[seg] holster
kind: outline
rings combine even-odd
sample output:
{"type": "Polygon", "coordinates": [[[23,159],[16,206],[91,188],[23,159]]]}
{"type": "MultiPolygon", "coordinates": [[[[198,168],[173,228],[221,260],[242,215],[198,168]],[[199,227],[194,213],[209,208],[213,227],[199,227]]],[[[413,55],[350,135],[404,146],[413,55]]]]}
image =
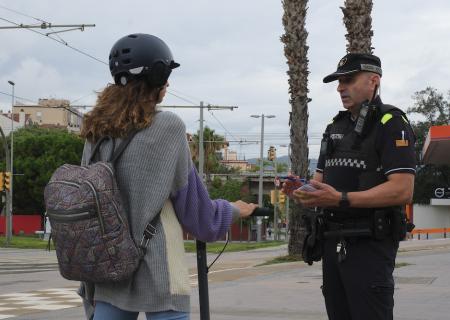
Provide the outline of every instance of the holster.
{"type": "Polygon", "coordinates": [[[406,238],[407,228],[406,216],[404,211],[400,208],[392,208],[392,209],[389,213],[389,218],[391,226],[392,234],[394,240],[401,241],[405,239],[406,238]]]}
{"type": "Polygon", "coordinates": [[[374,210],[373,219],[373,229],[372,227],[373,238],[377,240],[382,240],[386,238],[388,234],[392,234],[392,228],[390,224],[390,220],[388,217],[389,213],[390,212],[384,209],[380,209],[382,210],[374,210]]]}
{"type": "Polygon", "coordinates": [[[306,232],[305,237],[303,243],[302,253],[303,261],[311,265],[312,265],[314,261],[320,261],[323,255],[323,244],[324,222],[323,215],[321,212],[309,211],[301,217],[305,222],[305,226],[306,232]]]}

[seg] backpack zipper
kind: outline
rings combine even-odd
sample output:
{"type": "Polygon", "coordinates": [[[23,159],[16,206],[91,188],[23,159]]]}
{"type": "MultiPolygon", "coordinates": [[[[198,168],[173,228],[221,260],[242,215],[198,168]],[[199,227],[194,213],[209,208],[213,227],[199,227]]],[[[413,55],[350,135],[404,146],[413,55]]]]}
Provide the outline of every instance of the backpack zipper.
{"type": "Polygon", "coordinates": [[[97,162],[96,164],[102,165],[103,167],[107,168],[107,170],[112,174],[110,175],[114,176],[114,172],[112,170],[106,163],[102,162],[97,162]]]}
{"type": "Polygon", "coordinates": [[[47,214],[52,220],[66,222],[83,220],[88,219],[92,217],[96,217],[95,213],[92,212],[85,208],[81,208],[83,209],[62,210],[64,209],[58,210],[47,210],[47,214]]]}
{"type": "Polygon", "coordinates": [[[82,185],[80,184],[64,180],[52,180],[54,181],[50,181],[48,184],[58,183],[74,186],[79,188],[82,185]]]}
{"type": "MultiPolygon", "coordinates": [[[[119,212],[117,205],[113,200],[112,203],[115,209],[116,213],[116,214],[121,222],[124,226],[128,227],[129,226],[125,225],[124,221],[120,213],[119,212]]],[[[96,164],[102,165],[104,167],[110,172],[112,178],[114,179],[114,173],[112,169],[104,162],[97,162],[96,164]]]]}
{"type": "MultiPolygon", "coordinates": [[[[103,220],[101,216],[100,206],[98,196],[94,186],[88,181],[84,182],[90,187],[93,192],[96,203],[97,211],[97,215],[102,233],[103,236],[105,233],[104,225],[103,220]]],[[[51,181],[47,184],[59,183],[74,186],[78,188],[80,188],[81,184],[76,183],[64,180],[53,180],[55,181],[51,181]]]]}
{"type": "Polygon", "coordinates": [[[124,225],[125,227],[129,227],[126,225],[125,225],[124,221],[120,213],[119,212],[117,205],[113,199],[112,203],[115,209],[116,213],[116,214],[121,222],[123,226],[124,225]]]}
{"type": "Polygon", "coordinates": [[[97,192],[95,188],[91,182],[89,181],[85,181],[86,184],[92,189],[96,203],[98,218],[100,225],[102,233],[103,236],[105,233],[104,225],[103,220],[101,216],[101,213],[100,202],[98,198],[97,192]]]}

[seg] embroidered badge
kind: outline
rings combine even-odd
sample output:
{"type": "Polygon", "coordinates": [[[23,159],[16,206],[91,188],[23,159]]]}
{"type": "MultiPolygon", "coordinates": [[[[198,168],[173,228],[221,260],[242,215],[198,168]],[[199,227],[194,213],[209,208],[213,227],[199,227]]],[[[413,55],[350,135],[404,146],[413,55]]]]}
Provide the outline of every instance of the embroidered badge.
{"type": "Polygon", "coordinates": [[[343,139],[344,135],[345,134],[332,134],[331,133],[330,138],[334,140],[338,140],[343,139]]]}
{"type": "Polygon", "coordinates": [[[401,140],[395,140],[396,147],[405,147],[409,146],[409,141],[405,139],[405,134],[403,130],[402,131],[402,136],[401,140]]]}
{"type": "Polygon", "coordinates": [[[342,67],[347,61],[347,58],[345,57],[341,59],[338,64],[338,67],[342,67]]]}
{"type": "Polygon", "coordinates": [[[409,146],[409,141],[407,140],[396,140],[395,143],[396,143],[396,147],[405,147],[409,146]]]}

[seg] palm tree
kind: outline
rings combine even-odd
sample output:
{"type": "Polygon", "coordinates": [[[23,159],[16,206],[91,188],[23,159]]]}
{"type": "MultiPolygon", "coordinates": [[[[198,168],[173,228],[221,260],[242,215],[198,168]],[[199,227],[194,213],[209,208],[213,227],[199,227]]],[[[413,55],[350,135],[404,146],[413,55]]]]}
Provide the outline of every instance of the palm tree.
{"type": "MultiPolygon", "coordinates": [[[[214,130],[206,126],[204,129],[203,138],[204,136],[204,153],[205,157],[204,162],[204,173],[207,174],[211,173],[216,167],[217,169],[219,159],[218,158],[217,152],[223,148],[228,143],[223,136],[216,134],[214,130]]],[[[191,153],[193,161],[198,165],[199,143],[199,133],[193,135],[192,140],[190,144],[191,153]]]]}
{"type": "Polygon", "coordinates": [[[347,53],[373,53],[373,48],[371,43],[371,39],[373,35],[371,13],[373,5],[373,0],[345,0],[344,5],[346,6],[341,8],[344,14],[343,21],[348,33],[345,36],[348,42],[347,45],[347,53]]]}
{"type": "MultiPolygon", "coordinates": [[[[308,121],[308,104],[311,100],[307,97],[308,91],[308,64],[307,53],[309,48],[306,42],[308,34],[305,27],[305,22],[307,10],[307,0],[283,0],[284,15],[282,20],[285,31],[280,40],[284,43],[284,52],[287,59],[288,68],[290,101],[292,109],[290,113],[290,119],[291,157],[292,169],[295,174],[303,177],[307,177],[308,169],[308,139],[307,135],[308,121]]],[[[302,216],[305,209],[295,206],[289,219],[290,238],[288,247],[289,255],[300,255],[302,248],[305,230],[302,216]]]]}

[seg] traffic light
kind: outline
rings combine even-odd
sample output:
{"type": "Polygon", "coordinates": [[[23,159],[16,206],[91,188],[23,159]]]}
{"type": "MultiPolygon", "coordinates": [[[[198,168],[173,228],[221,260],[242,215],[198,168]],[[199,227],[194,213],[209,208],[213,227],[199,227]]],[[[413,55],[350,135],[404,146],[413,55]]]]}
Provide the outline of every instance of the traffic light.
{"type": "Polygon", "coordinates": [[[270,201],[272,205],[276,203],[277,202],[276,191],[277,190],[271,190],[270,193],[270,201]]]}
{"type": "Polygon", "coordinates": [[[11,172],[4,172],[4,189],[7,189],[5,190],[10,191],[11,183],[11,172]]]}
{"type": "Polygon", "coordinates": [[[268,152],[268,160],[270,161],[274,161],[276,157],[276,148],[274,146],[270,146],[268,152]]]}
{"type": "Polygon", "coordinates": [[[286,195],[282,192],[280,190],[279,195],[278,199],[280,204],[281,204],[285,203],[286,197],[286,195]]]}
{"type": "Polygon", "coordinates": [[[5,177],[4,172],[0,172],[0,192],[4,191],[5,187],[4,181],[5,177]]]}

